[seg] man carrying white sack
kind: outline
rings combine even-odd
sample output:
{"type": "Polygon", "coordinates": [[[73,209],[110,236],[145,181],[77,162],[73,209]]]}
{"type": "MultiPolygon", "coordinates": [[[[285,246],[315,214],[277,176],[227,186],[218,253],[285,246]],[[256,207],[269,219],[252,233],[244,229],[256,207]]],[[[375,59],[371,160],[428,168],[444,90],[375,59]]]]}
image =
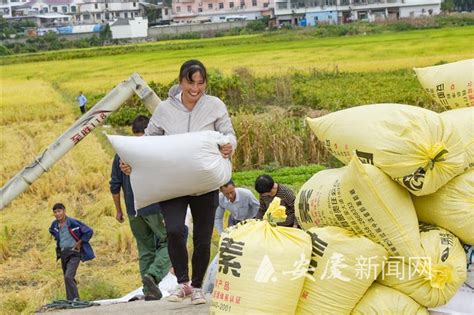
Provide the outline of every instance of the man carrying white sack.
{"type": "MultiPolygon", "coordinates": [[[[134,197],[129,176],[125,175],[120,169],[120,163],[124,163],[120,160],[119,155],[115,155],[112,166],[111,177],[109,184],[116,210],[116,218],[120,223],[124,222],[124,216],[120,196],[121,188],[123,191],[125,204],[131,230],[136,240],[139,256],[139,267],[143,285],[143,290],[146,301],[154,300],[158,300],[162,298],[162,293],[158,286],[159,282],[167,275],[171,267],[167,246],[166,230],[164,226],[159,204],[155,203],[144,208],[137,212],[134,205],[134,197]]],[[[135,136],[143,136],[144,130],[150,121],[146,116],[138,115],[132,123],[132,131],[135,136]]]]}
{"type": "MultiPolygon", "coordinates": [[[[206,300],[201,288],[204,275],[210,259],[210,247],[216,209],[218,205],[218,189],[197,196],[191,195],[166,200],[160,203],[168,237],[168,251],[179,285],[169,298],[170,301],[179,302],[190,296],[192,304],[204,304],[206,300]],[[192,283],[189,282],[188,259],[188,253],[183,235],[186,211],[189,204],[194,222],[193,239],[194,250],[192,258],[192,283]]],[[[225,105],[219,98],[204,94],[207,84],[207,73],[205,67],[199,60],[189,60],[182,65],[179,74],[179,85],[174,86],[170,89],[168,99],[160,103],[155,111],[145,132],[146,136],[174,135],[192,132],[205,131],[217,131],[229,137],[230,143],[218,146],[223,158],[229,158],[236,147],[237,143],[233,127],[225,105]]],[[[120,168],[127,174],[132,171],[128,165],[124,165],[120,168]]]]}

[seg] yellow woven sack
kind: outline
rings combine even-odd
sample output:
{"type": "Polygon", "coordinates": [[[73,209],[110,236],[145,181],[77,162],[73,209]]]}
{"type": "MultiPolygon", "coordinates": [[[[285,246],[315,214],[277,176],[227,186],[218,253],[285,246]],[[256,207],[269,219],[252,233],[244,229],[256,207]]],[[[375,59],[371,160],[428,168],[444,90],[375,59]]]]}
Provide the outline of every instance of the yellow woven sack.
{"type": "Polygon", "coordinates": [[[354,107],[336,112],[314,119],[307,119],[309,125],[319,140],[323,142],[329,151],[342,162],[347,164],[355,153],[363,163],[375,165],[415,195],[424,195],[433,193],[455,176],[463,172],[467,165],[463,144],[458,133],[451,124],[445,124],[443,120],[439,114],[419,107],[397,104],[378,104],[354,107]]]}
{"type": "Polygon", "coordinates": [[[463,107],[474,106],[474,59],[465,60],[441,65],[422,68],[414,68],[418,79],[425,90],[431,97],[435,101],[444,108],[448,110],[463,107]]]}
{"type": "Polygon", "coordinates": [[[286,217],[284,207],[275,207],[271,212],[272,202],[263,221],[247,220],[227,229],[221,236],[219,244],[219,251],[218,272],[216,277],[210,310],[210,314],[294,314],[311,258],[311,240],[309,235],[300,229],[276,226],[275,222],[286,217]]]}
{"type": "Polygon", "coordinates": [[[303,185],[297,196],[295,204],[295,212],[298,221],[303,228],[314,226],[337,226],[351,230],[356,234],[365,236],[384,247],[391,255],[408,257],[413,256],[418,256],[421,252],[420,240],[417,217],[409,193],[390,179],[387,175],[374,166],[362,163],[355,156],[346,168],[324,170],[317,173],[307,182],[303,185]]]}
{"type": "Polygon", "coordinates": [[[296,314],[350,314],[352,310],[378,276],[381,271],[387,257],[387,251],[381,246],[362,236],[356,236],[353,232],[337,227],[324,227],[307,230],[312,240],[312,258],[302,292],[300,296],[296,314]]]}
{"type": "Polygon", "coordinates": [[[426,307],[434,307],[446,304],[462,285],[466,278],[466,256],[462,246],[458,239],[451,233],[446,230],[432,225],[424,224],[420,224],[421,238],[423,249],[423,254],[416,257],[411,257],[409,261],[405,259],[389,260],[385,266],[384,270],[377,281],[384,285],[391,287],[409,296],[422,305],[426,307]]]}
{"type": "Polygon", "coordinates": [[[398,291],[382,285],[374,283],[367,291],[363,298],[359,302],[352,312],[353,315],[375,315],[379,314],[390,315],[408,314],[415,315],[429,315],[427,309],[421,306],[408,296],[398,291]]]}
{"type": "Polygon", "coordinates": [[[413,198],[414,204],[419,220],[423,222],[433,224],[445,228],[454,234],[464,243],[474,245],[474,169],[471,168],[465,173],[454,178],[434,194],[430,195],[413,198]]]}
{"type": "Polygon", "coordinates": [[[453,125],[458,131],[461,137],[466,155],[467,161],[470,167],[474,167],[474,107],[469,107],[467,108],[462,108],[448,111],[441,113],[441,117],[446,121],[453,124],[453,125]]]}

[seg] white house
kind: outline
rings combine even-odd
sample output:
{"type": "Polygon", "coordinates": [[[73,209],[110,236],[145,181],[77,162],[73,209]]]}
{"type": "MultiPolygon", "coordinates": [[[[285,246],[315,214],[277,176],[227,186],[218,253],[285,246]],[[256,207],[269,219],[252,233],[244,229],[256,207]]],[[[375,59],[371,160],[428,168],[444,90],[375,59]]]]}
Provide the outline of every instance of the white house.
{"type": "Polygon", "coordinates": [[[146,18],[138,17],[133,19],[126,19],[120,18],[114,22],[110,24],[110,28],[112,33],[112,38],[115,39],[136,38],[140,38],[147,37],[148,33],[148,21],[146,18]]]}

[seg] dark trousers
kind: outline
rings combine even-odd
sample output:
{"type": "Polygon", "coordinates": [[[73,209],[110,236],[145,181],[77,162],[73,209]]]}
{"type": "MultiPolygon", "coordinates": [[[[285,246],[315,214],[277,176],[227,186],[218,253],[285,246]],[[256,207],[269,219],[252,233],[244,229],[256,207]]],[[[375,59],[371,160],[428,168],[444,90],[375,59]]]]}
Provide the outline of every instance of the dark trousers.
{"type": "Polygon", "coordinates": [[[214,224],[215,214],[218,203],[218,190],[199,196],[186,196],[164,201],[160,203],[168,237],[168,248],[169,256],[179,283],[184,283],[189,282],[188,257],[186,242],[183,236],[184,233],[185,219],[188,204],[190,207],[194,224],[193,239],[194,251],[192,257],[192,286],[196,288],[201,288],[203,278],[209,262],[210,256],[210,247],[214,224]]]}
{"type": "Polygon", "coordinates": [[[84,105],[85,106],[80,106],[80,109],[82,114],[86,113],[86,106],[84,105]]]}
{"type": "Polygon", "coordinates": [[[80,252],[74,250],[66,249],[61,252],[61,263],[64,276],[65,285],[66,289],[67,300],[74,300],[75,298],[79,299],[79,295],[77,285],[75,278],[76,272],[80,262],[80,252]]]}

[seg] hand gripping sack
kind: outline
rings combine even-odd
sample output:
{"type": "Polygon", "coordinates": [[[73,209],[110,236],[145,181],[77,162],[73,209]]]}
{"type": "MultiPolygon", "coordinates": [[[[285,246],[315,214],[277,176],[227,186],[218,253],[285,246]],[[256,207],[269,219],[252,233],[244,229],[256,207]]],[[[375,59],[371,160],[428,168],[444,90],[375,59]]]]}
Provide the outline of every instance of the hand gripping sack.
{"type": "Polygon", "coordinates": [[[390,315],[406,314],[419,315],[429,315],[427,309],[421,306],[408,296],[398,291],[375,282],[367,291],[364,296],[353,310],[352,315],[375,315],[379,314],[390,315]]]}
{"type": "Polygon", "coordinates": [[[423,248],[423,254],[416,257],[411,257],[407,264],[406,259],[389,260],[386,265],[384,270],[377,281],[384,285],[391,287],[409,296],[422,305],[426,307],[434,307],[446,304],[462,285],[466,278],[466,256],[463,247],[457,238],[449,232],[443,229],[432,225],[424,224],[420,224],[421,236],[421,240],[423,248]]]}
{"type": "Polygon", "coordinates": [[[466,155],[467,161],[470,167],[474,167],[474,107],[470,107],[468,108],[462,108],[448,111],[441,113],[441,117],[446,121],[453,124],[453,125],[458,131],[461,137],[466,155]]]}
{"type": "Polygon", "coordinates": [[[439,114],[419,107],[397,104],[378,104],[354,107],[336,112],[314,119],[307,119],[308,123],[319,140],[323,142],[329,151],[342,162],[348,164],[354,153],[365,163],[375,165],[415,195],[424,195],[433,193],[455,176],[463,172],[467,165],[463,144],[458,133],[451,124],[445,124],[439,114]]]}
{"type": "Polygon", "coordinates": [[[210,310],[210,314],[294,314],[311,257],[311,243],[310,236],[300,229],[277,226],[267,221],[247,220],[225,230],[222,234],[219,243],[219,252],[218,271],[216,277],[210,310]]]}
{"type": "Polygon", "coordinates": [[[408,257],[417,256],[421,253],[419,230],[417,217],[409,193],[390,179],[387,175],[374,166],[361,163],[355,156],[347,167],[320,171],[301,187],[295,202],[295,213],[300,226],[306,229],[312,226],[337,226],[351,230],[357,235],[362,235],[383,246],[391,255],[408,257]]]}
{"type": "Polygon", "coordinates": [[[448,110],[463,107],[474,106],[474,59],[465,60],[441,65],[422,68],[413,68],[420,83],[431,98],[444,108],[448,110]]]}
{"type": "Polygon", "coordinates": [[[121,159],[132,167],[130,178],[135,200],[135,208],[139,209],[154,203],[182,196],[203,194],[215,190],[230,180],[232,168],[229,159],[223,158],[218,148],[218,144],[224,144],[229,142],[226,136],[214,131],[196,132],[165,136],[146,136],[140,137],[108,136],[109,140],[121,159]]]}
{"type": "Polygon", "coordinates": [[[296,314],[350,314],[353,309],[380,273],[388,255],[386,250],[381,246],[362,236],[356,236],[353,232],[337,227],[325,227],[321,228],[312,228],[307,231],[312,240],[312,256],[302,292],[300,296],[296,314]]]}
{"type": "Polygon", "coordinates": [[[419,221],[432,224],[445,228],[454,234],[464,243],[474,245],[474,169],[470,168],[467,172],[456,177],[449,182],[435,193],[430,195],[418,197],[412,197],[419,221]]]}

